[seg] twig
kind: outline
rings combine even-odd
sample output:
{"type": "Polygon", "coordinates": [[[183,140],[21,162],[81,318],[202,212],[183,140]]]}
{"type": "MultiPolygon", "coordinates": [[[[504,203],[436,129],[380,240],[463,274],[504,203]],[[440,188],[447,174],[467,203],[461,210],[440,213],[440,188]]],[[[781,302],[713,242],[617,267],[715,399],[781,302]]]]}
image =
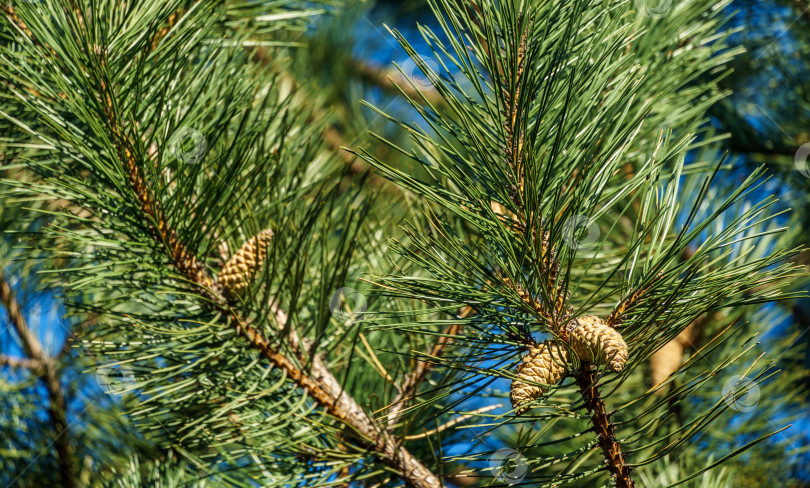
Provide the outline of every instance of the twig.
{"type": "Polygon", "coordinates": [[[389,181],[375,173],[370,165],[353,153],[344,148],[348,145],[338,130],[333,127],[329,127],[324,130],[322,135],[324,142],[328,148],[336,153],[344,162],[352,174],[357,175],[369,173],[366,183],[375,188],[380,188],[389,193],[401,193],[400,187],[388,183],[389,181]]]}
{"type": "Polygon", "coordinates": [[[8,366],[14,368],[28,369],[35,372],[40,370],[44,365],[39,360],[27,358],[20,358],[4,355],[0,355],[0,366],[8,366]]]}
{"type": "MultiPolygon", "coordinates": [[[[106,79],[99,82],[99,97],[113,141],[129,180],[130,186],[156,241],[162,245],[178,270],[199,287],[228,318],[229,323],[256,349],[266,358],[283,371],[329,413],[355,429],[361,436],[366,438],[381,461],[396,470],[409,485],[418,488],[437,488],[441,486],[439,479],[391,437],[387,430],[381,430],[358,404],[344,390],[317,355],[313,357],[311,376],[301,370],[286,357],[272,348],[268,340],[232,311],[232,305],[201,262],[181,241],[175,230],[169,227],[157,200],[151,195],[135,155],[135,145],[125,132],[114,109],[115,94],[106,79]]],[[[56,440],[64,488],[76,487],[73,477],[63,398],[52,362],[47,364],[45,380],[51,397],[51,415],[55,424],[61,427],[62,434],[56,440]]],[[[26,346],[32,354],[44,360],[44,354],[38,342],[28,341],[26,346]]],[[[26,30],[11,8],[2,8],[7,17],[22,30],[26,30]]],[[[282,327],[287,326],[286,313],[279,308],[276,314],[282,327]]],[[[16,303],[9,297],[9,315],[14,321],[16,303]]],[[[169,32],[165,30],[155,35],[158,41],[169,32]]],[[[16,325],[24,328],[24,322],[17,321],[16,325]]],[[[3,292],[11,293],[6,283],[3,292]]],[[[293,346],[302,353],[299,343],[293,346]]],[[[3,294],[4,301],[11,295],[3,294]]],[[[22,330],[19,336],[27,337],[22,330]]],[[[176,14],[169,22],[177,20],[176,14]]]]}
{"type": "Polygon", "coordinates": [[[616,488],[634,488],[635,484],[630,475],[630,467],[626,463],[620,446],[615,437],[615,431],[597,387],[593,365],[583,362],[581,371],[575,376],[576,382],[580,389],[586,409],[591,413],[591,420],[593,424],[593,428],[607,465],[607,469],[613,478],[616,488]]]}
{"type": "Polygon", "coordinates": [[[435,87],[432,85],[421,88],[416,87],[409,78],[396,68],[387,68],[375,66],[359,61],[353,61],[351,64],[357,74],[366,80],[375,83],[383,89],[390,92],[398,94],[402,93],[415,102],[420,103],[426,101],[435,107],[445,103],[444,99],[435,87]]]}
{"type": "Polygon", "coordinates": [[[460,416],[445,423],[438,427],[422,433],[413,435],[405,436],[404,440],[416,440],[432,436],[469,419],[479,414],[487,412],[501,407],[501,404],[496,404],[477,409],[467,414],[460,416]]]}
{"type": "Polygon", "coordinates": [[[34,332],[29,328],[26,320],[8,282],[5,278],[2,268],[0,268],[0,299],[6,309],[8,318],[15,329],[22,343],[24,351],[32,361],[39,364],[39,377],[48,391],[49,403],[48,413],[56,435],[54,441],[59,467],[60,479],[64,488],[73,488],[77,486],[68,429],[68,424],[66,416],[66,404],[64,398],[58,369],[53,359],[47,356],[42,345],[34,332]]]}
{"type": "Polygon", "coordinates": [[[382,377],[388,382],[393,383],[393,379],[379,360],[365,336],[361,331],[358,335],[366,350],[370,354],[371,361],[382,377]]]}
{"type": "MultiPolygon", "coordinates": [[[[389,429],[393,427],[400,413],[406,405],[407,401],[414,398],[417,388],[426,377],[432,367],[432,363],[423,361],[418,361],[411,373],[398,388],[398,392],[391,404],[391,408],[387,416],[389,429]]],[[[432,349],[429,355],[431,357],[441,357],[444,353],[446,349],[454,340],[452,336],[459,334],[462,328],[461,324],[452,324],[445,328],[442,335],[432,349]]],[[[463,319],[471,315],[474,311],[472,307],[466,306],[460,311],[459,318],[463,319]]]]}
{"type": "Polygon", "coordinates": [[[652,280],[651,283],[644,287],[634,291],[617,305],[606,320],[606,324],[611,327],[615,327],[621,324],[627,314],[635,307],[640,304],[644,297],[664,274],[659,273],[657,277],[652,280]]]}

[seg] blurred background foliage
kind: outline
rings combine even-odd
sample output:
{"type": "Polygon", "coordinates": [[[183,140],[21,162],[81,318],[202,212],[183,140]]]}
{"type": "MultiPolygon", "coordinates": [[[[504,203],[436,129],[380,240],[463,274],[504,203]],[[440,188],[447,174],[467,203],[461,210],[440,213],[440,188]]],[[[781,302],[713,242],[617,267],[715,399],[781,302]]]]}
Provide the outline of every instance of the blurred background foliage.
{"type": "MultiPolygon", "coordinates": [[[[273,33],[273,40],[291,45],[286,82],[300,87],[319,112],[311,117],[323,126],[323,142],[349,169],[342,184],[347,190],[361,178],[383,193],[368,212],[390,229],[405,214],[409,197],[374,173],[364,162],[343,148],[362,148],[381,160],[418,174],[420,168],[368,133],[375,133],[396,144],[408,147],[407,133],[358,100],[365,100],[401,120],[419,122],[420,117],[391,83],[392,79],[407,90],[409,77],[427,100],[439,103],[431,86],[384,26],[398,29],[431,64],[417,24],[434,25],[435,20],[426,3],[420,0],[392,1],[345,1],[328,5],[299,29],[273,33]]],[[[810,219],[810,170],[796,159],[803,145],[810,143],[810,3],[806,0],[734,0],[719,7],[730,18],[723,28],[729,35],[726,44],[745,48],[728,62],[734,71],[721,79],[719,88],[729,94],[709,107],[711,131],[703,136],[707,146],[693,149],[694,160],[714,160],[729,150],[721,183],[733,189],[750,170],[763,162],[776,177],[761,191],[778,194],[784,208],[792,207],[790,245],[806,243],[810,219]]],[[[769,350],[785,351],[776,360],[781,373],[761,383],[756,411],[730,411],[695,443],[697,448],[657,462],[641,476],[643,486],[664,486],[680,478],[680,473],[711,464],[713,452],[746,443],[753,423],[760,435],[792,425],[709,475],[697,477],[690,486],[810,486],[810,376],[810,304],[806,300],[763,306],[751,315],[728,313],[710,319],[705,336],[687,347],[698,350],[712,332],[740,321],[750,323],[735,334],[752,345],[745,357],[752,362],[769,350]],[[756,329],[767,331],[753,339],[748,339],[756,329]]],[[[158,452],[120,414],[122,397],[108,395],[96,374],[81,374],[88,362],[67,345],[68,339],[89,325],[66,317],[52,284],[41,284],[35,269],[43,264],[18,259],[16,245],[37,246],[29,238],[44,222],[16,218],[18,213],[47,203],[13,200],[13,189],[3,188],[2,268],[32,329],[59,371],[70,431],[69,441],[79,463],[82,486],[159,486],[185,486],[184,466],[175,467],[171,453],[159,463],[143,467],[133,458],[152,459],[158,452]]],[[[0,314],[0,483],[4,486],[33,487],[58,485],[55,441],[48,413],[52,398],[39,369],[20,362],[33,359],[2,308],[0,314]]],[[[492,434],[484,427],[449,430],[443,440],[452,459],[472,450],[497,449],[528,435],[517,423],[492,434]]],[[[407,366],[400,356],[382,351],[379,359],[393,371],[407,366]]],[[[504,397],[489,398],[487,389],[479,394],[469,409],[504,402],[504,397]]],[[[717,398],[690,398],[693,403],[672,405],[673,415],[717,398]]],[[[807,267],[810,260],[806,251],[794,259],[807,267]]],[[[459,478],[458,486],[473,485],[477,480],[459,478]]],[[[466,463],[461,460],[447,468],[463,470],[466,463]]],[[[794,289],[806,289],[806,282],[796,281],[794,289]]],[[[47,263],[54,270],[65,263],[47,263]]]]}

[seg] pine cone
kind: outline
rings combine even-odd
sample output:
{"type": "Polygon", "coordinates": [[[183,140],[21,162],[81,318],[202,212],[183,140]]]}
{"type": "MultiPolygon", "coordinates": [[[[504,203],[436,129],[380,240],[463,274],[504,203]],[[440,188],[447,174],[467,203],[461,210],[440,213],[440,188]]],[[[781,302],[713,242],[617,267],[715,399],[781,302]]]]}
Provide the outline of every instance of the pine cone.
{"type": "Polygon", "coordinates": [[[273,236],[273,232],[267,228],[245,242],[238,251],[231,256],[222,268],[217,281],[224,289],[233,294],[238,295],[244,292],[265,258],[269,243],[273,236]]]}
{"type": "MultiPolygon", "coordinates": [[[[567,350],[553,341],[547,341],[531,349],[518,366],[516,372],[519,378],[552,386],[562,380],[566,373],[566,364],[568,357],[567,350]]],[[[516,415],[520,415],[526,412],[529,407],[522,406],[536,399],[543,395],[547,389],[516,379],[511,384],[510,398],[516,415]]]]}
{"type": "Polygon", "coordinates": [[[600,318],[596,316],[586,316],[575,319],[569,328],[569,340],[571,347],[583,361],[602,365],[606,362],[611,370],[618,373],[622,370],[628,358],[628,348],[620,333],[608,325],[600,318]]]}
{"type": "MultiPolygon", "coordinates": [[[[684,348],[678,340],[672,340],[666,344],[660,349],[653,354],[650,358],[652,384],[654,387],[659,385],[666,380],[669,376],[680,368],[682,360],[684,348]]],[[[668,388],[661,388],[655,392],[660,395],[666,393],[668,388]]]]}
{"type": "MultiPolygon", "coordinates": [[[[679,334],[650,357],[651,374],[653,386],[658,386],[681,367],[683,358],[684,351],[694,343],[697,335],[699,322],[696,321],[690,324],[686,329],[682,330],[679,334]]],[[[656,390],[656,395],[664,395],[667,391],[669,387],[664,387],[656,390]]]]}

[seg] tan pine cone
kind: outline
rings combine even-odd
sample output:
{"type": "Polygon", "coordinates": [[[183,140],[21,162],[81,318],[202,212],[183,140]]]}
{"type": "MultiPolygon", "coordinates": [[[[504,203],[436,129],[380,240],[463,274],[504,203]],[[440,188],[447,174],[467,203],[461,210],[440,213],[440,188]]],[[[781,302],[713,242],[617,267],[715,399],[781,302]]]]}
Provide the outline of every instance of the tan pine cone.
{"type": "MultiPolygon", "coordinates": [[[[672,340],[666,344],[660,349],[653,354],[650,358],[652,385],[657,386],[664,382],[669,376],[680,368],[682,360],[684,349],[683,345],[677,340],[672,340]]],[[[666,393],[667,388],[661,388],[655,393],[662,394],[666,393]]]]}
{"type": "Polygon", "coordinates": [[[222,268],[217,281],[224,289],[231,293],[238,295],[244,292],[266,256],[267,248],[273,236],[273,232],[268,228],[246,241],[237,252],[231,256],[222,268]]]}
{"type": "Polygon", "coordinates": [[[581,360],[591,363],[600,364],[607,363],[611,370],[618,373],[623,369],[629,355],[627,345],[618,331],[608,325],[600,318],[596,316],[584,316],[574,320],[569,327],[569,340],[571,347],[577,354],[581,360]]]}
{"type": "MultiPolygon", "coordinates": [[[[699,320],[692,323],[669,342],[653,354],[650,358],[652,385],[657,386],[666,380],[681,367],[683,358],[684,351],[694,343],[697,335],[699,320]]],[[[668,386],[657,389],[656,394],[661,395],[665,394],[668,390],[668,386]]]]}
{"type": "Polygon", "coordinates": [[[531,349],[529,353],[525,355],[516,370],[519,379],[513,379],[510,391],[510,400],[517,416],[525,413],[528,409],[525,404],[538,398],[544,394],[546,389],[527,383],[520,379],[551,385],[558,383],[565,376],[568,357],[567,350],[553,341],[549,340],[531,349]]]}

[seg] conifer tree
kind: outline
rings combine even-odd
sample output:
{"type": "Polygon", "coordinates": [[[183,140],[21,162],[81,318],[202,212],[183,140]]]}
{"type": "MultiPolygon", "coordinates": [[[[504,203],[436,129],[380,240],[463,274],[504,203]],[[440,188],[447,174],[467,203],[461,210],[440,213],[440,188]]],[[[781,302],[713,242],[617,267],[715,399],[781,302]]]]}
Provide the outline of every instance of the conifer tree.
{"type": "MultiPolygon", "coordinates": [[[[13,251],[34,284],[59,294],[75,324],[72,352],[95,377],[123,372],[110,412],[125,411],[122,421],[69,419],[60,404],[56,362],[26,346],[49,392],[62,486],[464,486],[468,484],[547,486],[728,486],[734,478],[721,466],[782,428],[752,421],[725,435],[716,425],[725,413],[746,413],[753,392],[767,392],[790,402],[789,384],[801,371],[791,371],[780,383],[750,337],[780,314],[762,304],[800,296],[786,287],[796,277],[794,234],[785,227],[775,199],[763,194],[765,172],[757,169],[732,189],[715,183],[727,173],[705,126],[707,110],[725,95],[718,84],[736,50],[726,45],[721,8],[704,0],[657,9],[640,2],[507,2],[430,1],[439,30],[420,29],[432,52],[428,63],[398,31],[391,31],[429,87],[404,72],[396,89],[421,117],[413,124],[376,109],[408,137],[401,142],[378,135],[382,152],[334,141],[334,119],[314,88],[295,75],[294,58],[311,17],[334,14],[331,3],[194,1],[136,2],[50,0],[3,7],[0,64],[4,202],[19,216],[3,230],[26,238],[13,251]],[[119,456],[97,456],[91,470],[66,434],[76,423],[91,433],[89,445],[101,450],[104,434],[132,433],[132,446],[119,456]],[[362,160],[391,182],[383,197],[349,166],[362,160]],[[684,347],[666,370],[653,357],[675,340],[684,347]]],[[[27,457],[18,423],[4,421],[15,458],[27,457]]],[[[20,336],[24,331],[6,286],[1,298],[20,336]]],[[[9,464],[11,482],[26,480],[27,467],[9,464]]],[[[788,354],[787,343],[776,343],[776,355],[788,354]]],[[[759,413],[778,408],[763,400],[759,413]]]]}

